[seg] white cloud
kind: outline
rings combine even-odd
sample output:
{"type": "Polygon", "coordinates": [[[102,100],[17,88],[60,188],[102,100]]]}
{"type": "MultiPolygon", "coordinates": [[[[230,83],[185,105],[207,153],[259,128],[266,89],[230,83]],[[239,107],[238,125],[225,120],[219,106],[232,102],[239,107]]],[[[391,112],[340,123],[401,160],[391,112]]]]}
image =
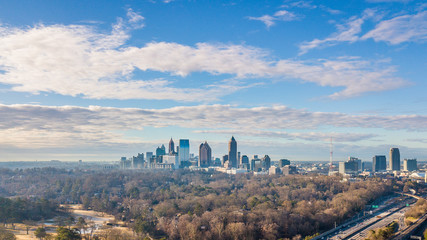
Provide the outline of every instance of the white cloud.
{"type": "Polygon", "coordinates": [[[352,16],[344,25],[337,25],[338,31],[335,33],[324,39],[316,39],[300,44],[300,55],[304,54],[313,49],[318,48],[322,48],[335,45],[341,42],[346,42],[353,43],[357,41],[366,40],[371,38],[378,42],[383,41],[393,44],[399,44],[405,42],[425,42],[427,39],[427,11],[423,11],[413,15],[406,15],[395,17],[391,19],[379,22],[374,29],[363,35],[361,35],[362,31],[362,26],[367,19],[379,19],[375,11],[370,9],[364,11],[361,17],[352,16]]]}
{"type": "Polygon", "coordinates": [[[88,107],[64,106],[59,107],[30,105],[0,105],[0,145],[11,145],[24,148],[36,148],[61,146],[70,147],[95,145],[126,144],[131,144],[143,142],[142,138],[129,137],[124,134],[130,130],[141,130],[147,127],[178,127],[203,132],[239,134],[253,136],[259,136],[278,137],[311,141],[333,137],[338,140],[347,141],[358,141],[375,137],[368,128],[378,128],[392,130],[410,130],[427,131],[427,115],[402,115],[388,116],[366,115],[350,115],[339,113],[317,112],[289,108],[284,106],[241,108],[224,105],[205,105],[159,109],[121,108],[92,106],[88,107]],[[358,128],[358,134],[349,132],[331,133],[315,130],[330,126],[344,128],[358,128]],[[282,129],[292,129],[292,132],[286,132],[282,129]],[[312,128],[310,132],[305,131],[312,128]]]}
{"type": "Polygon", "coordinates": [[[144,27],[144,23],[143,22],[145,18],[139,14],[133,11],[133,9],[129,8],[127,12],[127,16],[129,20],[129,23],[135,28],[140,28],[144,27]]]}
{"type": "Polygon", "coordinates": [[[267,26],[265,27],[269,28],[274,25],[276,21],[293,21],[298,19],[298,17],[293,13],[285,10],[281,10],[279,11],[278,11],[272,15],[264,15],[260,17],[247,17],[251,20],[257,20],[262,22],[267,26]]]}
{"type": "Polygon", "coordinates": [[[375,29],[372,30],[365,34],[361,39],[364,40],[371,38],[378,42],[379,41],[383,41],[387,42],[391,44],[399,44],[405,42],[425,42],[427,39],[427,11],[423,11],[413,15],[406,15],[400,16],[387,20],[382,21],[376,25],[375,29]]]}
{"type": "Polygon", "coordinates": [[[321,132],[291,132],[277,131],[265,130],[243,129],[236,129],[232,130],[195,130],[194,133],[209,133],[218,134],[235,135],[252,136],[270,138],[283,138],[292,140],[295,139],[299,139],[311,141],[328,141],[332,137],[334,141],[343,142],[352,142],[370,139],[378,135],[373,134],[348,133],[344,133],[328,132],[329,133],[321,132]]]}
{"type": "Polygon", "coordinates": [[[331,46],[338,44],[340,42],[348,42],[352,43],[360,39],[358,35],[362,29],[362,24],[368,19],[375,15],[375,11],[370,9],[366,9],[362,15],[362,17],[358,17],[354,16],[347,20],[345,24],[341,25],[337,25],[338,30],[339,31],[326,38],[321,40],[319,39],[315,39],[311,41],[307,42],[303,42],[300,46],[300,54],[305,54],[310,50],[315,48],[331,46]]]}
{"type": "MultiPolygon", "coordinates": [[[[153,42],[140,47],[124,45],[130,37],[129,31],[135,27],[130,26],[130,21],[140,25],[143,18],[129,9],[129,20],[118,19],[111,33],[99,33],[92,26],[78,25],[56,25],[48,26],[40,25],[30,28],[18,28],[0,27],[0,83],[9,85],[13,91],[34,93],[50,92],[65,95],[97,99],[167,99],[179,101],[213,101],[223,96],[254,85],[244,82],[260,83],[269,79],[298,80],[314,83],[321,86],[339,87],[344,89],[329,96],[333,98],[353,97],[368,92],[394,89],[407,84],[403,80],[394,76],[395,67],[368,61],[349,59],[321,59],[310,61],[300,61],[283,59],[275,60],[265,50],[243,45],[228,45],[200,43],[193,46],[164,42],[153,42]],[[201,82],[200,87],[188,88],[173,87],[193,72],[206,72],[213,75],[231,75],[241,81],[201,82]],[[170,74],[175,79],[138,79],[133,76],[136,69],[144,71],[154,71],[170,74]]],[[[354,35],[344,30],[337,39],[350,39],[354,35]]],[[[289,16],[285,11],[278,11],[277,17],[289,16]]]]}

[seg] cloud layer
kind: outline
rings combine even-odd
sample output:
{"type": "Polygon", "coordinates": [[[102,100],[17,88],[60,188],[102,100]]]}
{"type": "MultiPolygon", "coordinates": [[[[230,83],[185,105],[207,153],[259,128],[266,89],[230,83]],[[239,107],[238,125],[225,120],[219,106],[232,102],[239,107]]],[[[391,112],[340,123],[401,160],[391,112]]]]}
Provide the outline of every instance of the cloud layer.
{"type": "Polygon", "coordinates": [[[59,146],[73,146],[97,144],[130,144],[140,142],[144,139],[124,136],[127,130],[141,130],[145,127],[154,127],[158,128],[170,126],[191,129],[200,133],[212,133],[237,134],[253,136],[265,136],[312,141],[322,141],[331,137],[344,141],[357,141],[371,138],[377,136],[370,133],[339,133],[321,132],[320,128],[331,126],[343,128],[373,128],[427,131],[427,116],[417,115],[380,116],[372,115],[349,115],[341,113],[315,112],[289,108],[284,106],[242,108],[233,107],[229,105],[205,105],[159,109],[117,108],[93,106],[88,107],[64,106],[59,107],[49,106],[23,105],[0,105],[0,144],[31,148],[59,146]],[[285,133],[284,129],[293,130],[285,133]],[[305,131],[312,128],[311,132],[305,131]]]}
{"type": "MultiPolygon", "coordinates": [[[[130,36],[130,30],[144,27],[143,17],[129,9],[126,20],[119,18],[110,33],[100,32],[93,27],[84,25],[38,25],[34,27],[20,28],[0,26],[0,83],[10,86],[12,91],[25,92],[36,94],[47,92],[93,99],[147,99],[204,102],[214,101],[224,96],[260,83],[267,83],[273,79],[278,80],[310,82],[321,86],[338,88],[331,98],[353,97],[368,92],[389,90],[403,86],[407,82],[395,76],[395,67],[374,61],[362,60],[353,58],[319,59],[308,61],[300,61],[292,59],[276,59],[265,50],[244,45],[199,43],[191,46],[170,42],[150,42],[141,47],[125,45],[130,36]],[[230,79],[230,74],[233,81],[211,82],[209,78],[200,80],[199,87],[182,88],[177,87],[189,74],[203,72],[212,75],[224,75],[224,79],[230,79]],[[168,77],[157,79],[140,79],[134,75],[136,70],[166,73],[168,77]]],[[[275,13],[276,17],[284,18],[289,15],[285,10],[275,13]]],[[[352,34],[343,34],[342,38],[350,38],[352,34]]]]}

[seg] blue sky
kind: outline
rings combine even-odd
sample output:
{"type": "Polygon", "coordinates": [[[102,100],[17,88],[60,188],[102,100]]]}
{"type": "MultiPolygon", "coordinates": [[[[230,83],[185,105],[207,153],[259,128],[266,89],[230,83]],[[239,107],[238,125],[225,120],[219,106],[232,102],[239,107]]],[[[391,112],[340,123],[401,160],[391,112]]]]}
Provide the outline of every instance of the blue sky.
{"type": "Polygon", "coordinates": [[[0,161],[31,160],[117,160],[121,156],[130,156],[153,150],[170,139],[190,138],[191,152],[196,153],[201,142],[208,141],[216,158],[226,154],[228,140],[234,135],[242,154],[270,155],[272,159],[309,160],[325,161],[329,160],[329,138],[334,138],[334,160],[343,160],[352,155],[369,162],[373,155],[388,154],[389,147],[400,147],[402,158],[427,159],[427,111],[426,78],[427,4],[413,0],[321,1],[175,1],[0,1],[0,161]]]}

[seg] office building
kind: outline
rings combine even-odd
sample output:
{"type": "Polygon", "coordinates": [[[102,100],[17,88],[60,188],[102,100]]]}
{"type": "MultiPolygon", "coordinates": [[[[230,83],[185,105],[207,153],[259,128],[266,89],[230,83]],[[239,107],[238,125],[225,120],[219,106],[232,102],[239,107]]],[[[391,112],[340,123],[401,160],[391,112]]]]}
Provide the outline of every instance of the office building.
{"type": "Polygon", "coordinates": [[[280,159],[278,164],[279,168],[281,168],[287,165],[290,165],[290,160],[286,159],[280,159]]]}
{"type": "Polygon", "coordinates": [[[138,153],[137,157],[133,156],[132,161],[132,168],[135,169],[139,169],[144,167],[144,154],[142,153],[138,153]]]}
{"type": "Polygon", "coordinates": [[[164,147],[163,143],[161,147],[157,147],[156,152],[156,156],[158,157],[164,155],[166,155],[165,145],[164,147]]]}
{"type": "Polygon", "coordinates": [[[251,160],[250,170],[252,170],[254,172],[261,172],[262,170],[262,163],[261,159],[255,158],[251,160]]]}
{"type": "Polygon", "coordinates": [[[237,141],[236,143],[235,139],[233,135],[229,143],[229,147],[228,160],[229,161],[232,168],[236,168],[238,167],[237,157],[237,141]]]}
{"type": "Polygon", "coordinates": [[[358,162],[352,159],[345,162],[339,162],[339,173],[341,174],[345,174],[354,175],[358,173],[358,168],[359,170],[358,163],[358,162]]]}
{"type": "Polygon", "coordinates": [[[262,170],[264,171],[268,171],[271,166],[271,160],[269,156],[267,155],[265,155],[262,159],[262,170]]]}
{"type": "Polygon", "coordinates": [[[403,168],[404,166],[404,171],[416,171],[418,169],[417,166],[417,160],[415,159],[404,159],[404,163],[403,168]]]}
{"type": "Polygon", "coordinates": [[[385,171],[387,169],[386,162],[386,156],[382,155],[377,155],[373,157],[372,167],[372,171],[375,172],[385,171]]]}
{"type": "Polygon", "coordinates": [[[355,157],[349,157],[348,160],[351,161],[355,161],[357,163],[357,167],[358,171],[362,171],[363,170],[362,167],[362,160],[355,157]]]}
{"type": "Polygon", "coordinates": [[[175,150],[174,143],[173,139],[171,138],[169,142],[169,147],[168,151],[169,149],[168,154],[170,155],[174,155],[176,154],[175,150]]]}
{"type": "Polygon", "coordinates": [[[400,171],[400,153],[398,148],[392,148],[390,149],[390,153],[389,164],[390,170],[395,171],[400,171]]]}
{"type": "Polygon", "coordinates": [[[245,164],[249,164],[249,159],[247,155],[242,155],[241,160],[242,165],[245,164]]]}
{"type": "Polygon", "coordinates": [[[206,141],[204,142],[206,143],[202,143],[199,148],[199,159],[198,163],[199,167],[208,167],[212,165],[211,161],[212,159],[212,152],[210,147],[206,141]]]}
{"type": "Polygon", "coordinates": [[[224,155],[222,158],[222,165],[223,165],[227,164],[225,163],[228,162],[228,155],[224,155]]]}
{"type": "Polygon", "coordinates": [[[180,139],[179,142],[179,151],[178,156],[179,154],[179,160],[182,165],[182,162],[189,162],[190,158],[189,148],[190,148],[189,144],[189,140],[187,139],[180,139]]]}

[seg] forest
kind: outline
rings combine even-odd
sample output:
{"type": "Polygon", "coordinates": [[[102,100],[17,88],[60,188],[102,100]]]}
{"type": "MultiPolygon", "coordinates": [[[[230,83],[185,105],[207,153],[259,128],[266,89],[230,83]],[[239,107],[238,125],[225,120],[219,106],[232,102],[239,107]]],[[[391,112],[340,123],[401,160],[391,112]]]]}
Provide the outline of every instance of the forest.
{"type": "Polygon", "coordinates": [[[229,175],[221,173],[197,172],[186,170],[170,171],[166,170],[152,171],[121,171],[117,170],[101,171],[66,170],[52,168],[15,170],[0,169],[0,196],[25,198],[30,196],[35,199],[47,199],[57,204],[72,203],[81,203],[85,208],[112,214],[119,220],[125,221],[141,239],[145,237],[175,239],[282,239],[302,238],[325,231],[347,220],[377,198],[391,193],[397,186],[394,180],[385,181],[374,178],[356,182],[347,182],[338,177],[330,177],[318,175],[261,176],[243,175],[229,175]]]}

